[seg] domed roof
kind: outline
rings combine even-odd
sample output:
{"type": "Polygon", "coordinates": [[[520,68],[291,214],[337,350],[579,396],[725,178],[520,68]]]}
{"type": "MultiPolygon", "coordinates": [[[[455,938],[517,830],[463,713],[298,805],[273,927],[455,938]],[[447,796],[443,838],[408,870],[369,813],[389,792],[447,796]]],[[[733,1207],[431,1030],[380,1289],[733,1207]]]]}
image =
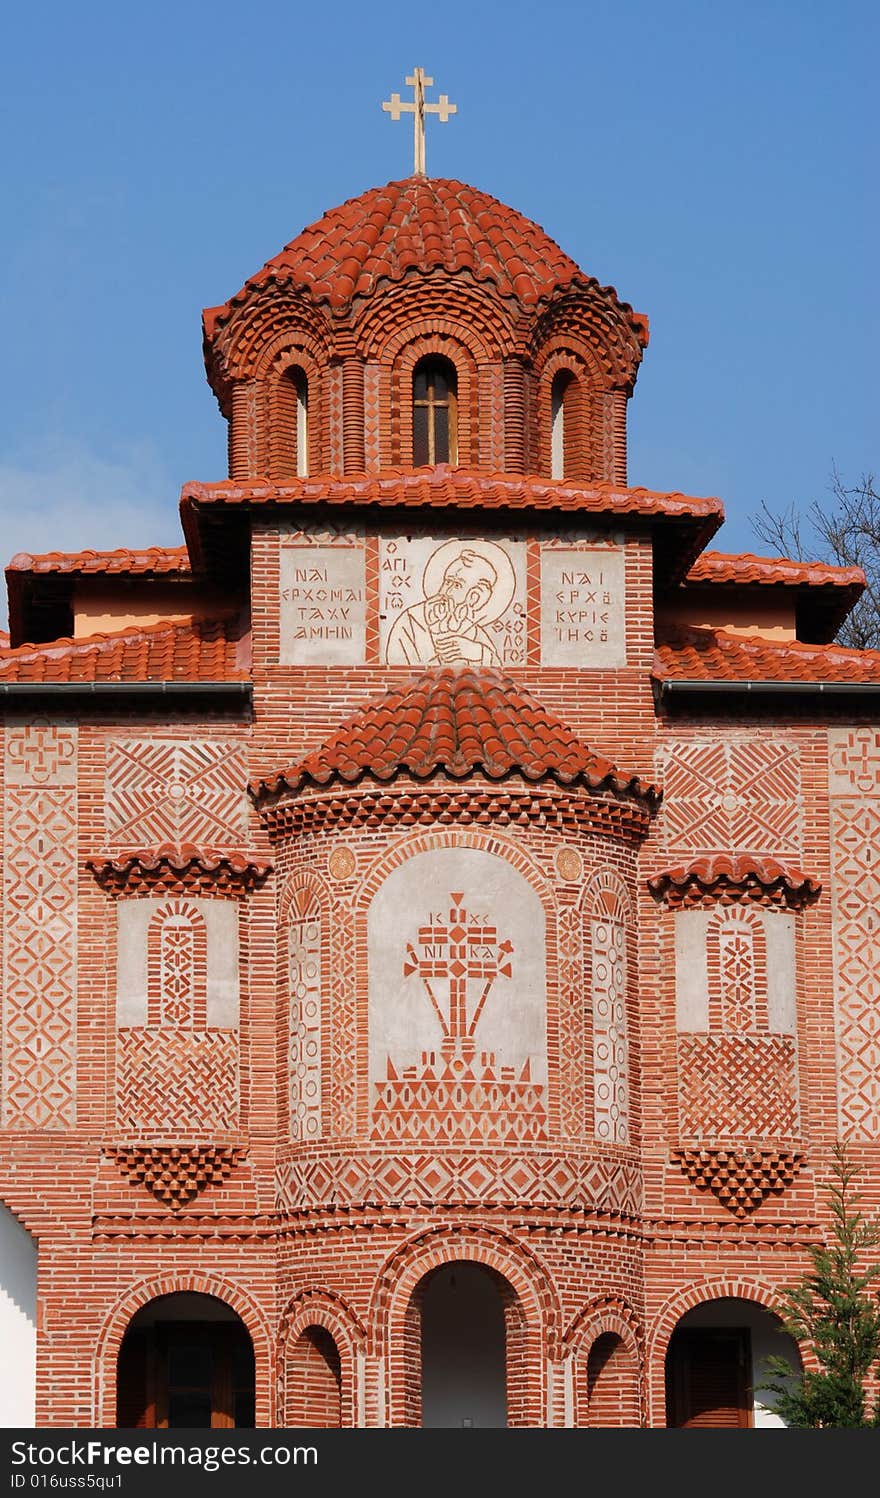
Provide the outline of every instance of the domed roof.
{"type": "Polygon", "coordinates": [[[305,784],[324,786],[336,780],[352,785],[367,777],[385,783],[404,770],[418,779],[428,779],[440,769],[455,779],[480,772],[497,781],[516,771],[530,781],[552,779],[565,786],[582,785],[595,792],[609,791],[655,804],[659,798],[656,788],[618,770],[614,764],[596,754],[522,686],[495,669],[456,669],[448,667],[430,669],[365,704],[329,741],[298,764],[275,775],[250,783],[255,797],[299,790],[305,784]]]}
{"type": "MultiPolygon", "coordinates": [[[[381,283],[400,281],[410,270],[426,273],[441,269],[451,273],[466,272],[478,280],[493,283],[502,296],[515,298],[528,309],[560,288],[597,286],[537,224],[483,192],[458,181],[414,176],[373,189],[336,207],[305,229],[246,283],[240,292],[227,303],[204,313],[208,335],[231,315],[235,304],[268,281],[287,282],[305,289],[340,314],[355,297],[371,295],[381,283]]],[[[645,321],[625,306],[635,326],[645,321]]],[[[616,299],[614,288],[601,288],[616,299]]]]}

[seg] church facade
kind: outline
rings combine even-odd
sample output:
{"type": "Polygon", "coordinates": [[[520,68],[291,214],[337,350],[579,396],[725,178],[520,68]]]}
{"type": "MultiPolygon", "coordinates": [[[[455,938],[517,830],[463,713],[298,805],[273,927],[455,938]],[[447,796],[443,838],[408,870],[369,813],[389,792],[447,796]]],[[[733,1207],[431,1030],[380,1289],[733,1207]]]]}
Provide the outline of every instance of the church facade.
{"type": "Polygon", "coordinates": [[[48,1426],[758,1426],[778,1423],[760,1380],[767,1353],[801,1356],[774,1316],[779,1289],[805,1269],[807,1248],[828,1229],[826,1189],[835,1141],[846,1139],[868,1204],[880,1205],[880,1045],[875,842],[880,821],[880,656],[832,643],[865,582],[858,571],[709,550],[723,517],[720,501],[627,486],[627,407],[648,340],[648,320],[576,266],[535,224],[474,188],[417,174],[326,213],[204,320],[206,370],[229,430],[229,478],[182,488],[180,548],[17,555],[8,568],[11,643],[0,650],[3,899],[0,1326],[16,1354],[0,1397],[3,1423],[48,1426]]]}

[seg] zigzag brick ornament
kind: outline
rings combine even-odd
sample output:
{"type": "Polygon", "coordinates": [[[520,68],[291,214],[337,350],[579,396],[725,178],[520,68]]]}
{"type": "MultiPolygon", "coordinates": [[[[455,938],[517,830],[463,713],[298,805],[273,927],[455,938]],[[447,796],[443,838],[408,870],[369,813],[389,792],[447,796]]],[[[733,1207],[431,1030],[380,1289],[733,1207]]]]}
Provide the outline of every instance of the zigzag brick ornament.
{"type": "Polygon", "coordinates": [[[877,1027],[880,899],[880,653],[839,648],[833,637],[865,585],[859,569],[709,550],[724,515],[720,499],[627,484],[627,413],[649,337],[647,319],[570,259],[539,226],[475,187],[425,175],[423,134],[431,78],[414,70],[417,172],[330,209],[203,318],[207,376],[229,430],[229,470],[182,487],[183,546],[18,554],[9,564],[10,641],[0,646],[3,907],[0,1102],[0,1343],[23,1335],[9,1264],[31,1265],[34,1423],[46,1427],[176,1427],[197,1416],[207,1427],[771,1427],[781,1422],[761,1381],[764,1356],[807,1357],[780,1328],[775,1305],[829,1225],[825,1190],[835,1141],[847,1139],[869,1210],[880,1210],[880,1032],[877,1027]],[[197,1347],[204,1372],[196,1390],[175,1381],[183,1351],[197,1347]]]}

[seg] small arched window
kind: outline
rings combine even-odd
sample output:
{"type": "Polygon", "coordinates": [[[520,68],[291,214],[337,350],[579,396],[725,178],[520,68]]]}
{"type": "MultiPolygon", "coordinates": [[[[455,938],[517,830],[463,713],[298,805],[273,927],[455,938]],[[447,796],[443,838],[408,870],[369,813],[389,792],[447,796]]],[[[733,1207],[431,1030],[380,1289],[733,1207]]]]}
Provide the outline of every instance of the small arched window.
{"type": "Polygon", "coordinates": [[[570,466],[572,437],[572,410],[577,391],[577,381],[569,370],[561,370],[554,376],[551,388],[551,478],[560,480],[566,476],[567,458],[570,466]]]}
{"type": "Polygon", "coordinates": [[[309,471],[308,460],[308,380],[303,370],[297,366],[289,366],[282,374],[279,380],[273,445],[276,455],[274,466],[276,478],[289,478],[307,475],[309,471]]]}
{"type": "Polygon", "coordinates": [[[413,465],[418,466],[457,462],[457,378],[455,368],[449,360],[439,357],[428,357],[416,365],[413,375],[413,465]]]}

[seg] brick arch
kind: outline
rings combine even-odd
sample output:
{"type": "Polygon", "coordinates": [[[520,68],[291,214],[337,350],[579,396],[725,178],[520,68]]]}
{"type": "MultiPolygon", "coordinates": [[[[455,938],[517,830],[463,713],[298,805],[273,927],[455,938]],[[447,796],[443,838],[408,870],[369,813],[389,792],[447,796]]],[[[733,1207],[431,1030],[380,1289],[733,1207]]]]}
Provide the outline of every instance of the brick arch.
{"type": "Polygon", "coordinates": [[[645,1364],[644,1355],[644,1330],[632,1307],[624,1299],[606,1298],[587,1304],[577,1315],[565,1335],[564,1344],[574,1357],[575,1426],[582,1427],[594,1425],[631,1427],[644,1425],[645,1400],[644,1395],[645,1364]],[[603,1359],[598,1380],[594,1357],[603,1338],[615,1338],[619,1344],[608,1360],[603,1359]],[[603,1383],[601,1418],[595,1419],[596,1410],[590,1411],[599,1382],[603,1383]]]}
{"type": "Polygon", "coordinates": [[[579,350],[573,350],[569,340],[553,340],[558,346],[549,349],[535,375],[536,394],[533,438],[537,445],[539,471],[550,477],[552,473],[552,392],[555,379],[560,373],[567,372],[575,383],[565,402],[564,479],[589,481],[608,477],[602,416],[603,408],[603,383],[598,365],[579,350]]]}
{"type": "Polygon", "coordinates": [[[477,360],[466,336],[462,336],[457,328],[451,335],[442,320],[427,320],[407,327],[401,335],[401,345],[393,356],[390,371],[390,426],[391,462],[407,467],[412,465],[413,420],[412,415],[412,383],[415,366],[425,357],[439,354],[455,367],[457,382],[457,419],[458,445],[457,466],[476,465],[479,427],[476,405],[478,390],[477,360]]]}
{"type": "Polygon", "coordinates": [[[333,333],[325,313],[319,310],[307,294],[270,282],[253,298],[236,308],[228,322],[219,329],[212,342],[212,365],[222,369],[224,380],[260,379],[265,376],[270,363],[286,340],[294,340],[313,349],[317,363],[326,362],[332,351],[333,333]]]}
{"type": "MultiPolygon", "coordinates": [[[[665,1364],[670,1339],[679,1321],[690,1311],[700,1306],[719,1299],[735,1299],[752,1303],[778,1316],[777,1291],[767,1283],[752,1279],[718,1276],[679,1290],[669,1297],[659,1311],[648,1339],[646,1353],[647,1387],[650,1426],[657,1426],[657,1414],[662,1414],[661,1426],[665,1426],[665,1364]]],[[[812,1351],[798,1341],[797,1346],[804,1368],[813,1370],[819,1367],[812,1351]]]]}
{"type": "Polygon", "coordinates": [[[565,292],[545,306],[534,322],[528,342],[528,353],[537,369],[545,352],[563,344],[580,352],[595,366],[601,390],[621,388],[631,391],[634,386],[643,351],[635,331],[621,314],[621,308],[608,302],[598,287],[588,291],[565,292]]]}
{"type": "Polygon", "coordinates": [[[530,1249],[510,1235],[489,1227],[463,1226],[434,1228],[403,1244],[386,1260],[374,1287],[367,1323],[373,1353],[386,1358],[389,1422],[394,1427],[420,1423],[418,1286],[432,1270],[454,1262],[474,1262],[494,1272],[508,1288],[509,1294],[504,1303],[508,1346],[508,1425],[543,1426],[547,1417],[544,1366],[559,1345],[561,1320],[559,1295],[550,1273],[530,1249]]]}
{"type": "Polygon", "coordinates": [[[281,481],[292,480],[298,476],[298,406],[290,376],[293,371],[301,371],[306,387],[306,432],[307,472],[319,471],[324,445],[322,383],[322,370],[308,345],[300,342],[294,335],[287,339],[279,335],[280,346],[262,376],[264,394],[260,411],[263,431],[257,434],[257,451],[265,460],[262,465],[269,476],[281,481]]]}
{"type": "Polygon", "coordinates": [[[297,1340],[312,1327],[321,1327],[332,1338],[340,1359],[340,1424],[344,1427],[354,1427],[359,1413],[356,1408],[356,1359],[366,1343],[366,1329],[357,1314],[344,1298],[326,1289],[314,1287],[299,1292],[289,1301],[282,1316],[278,1356],[278,1386],[276,1406],[287,1427],[299,1422],[291,1420],[291,1397],[289,1355],[297,1340]]]}
{"type": "Polygon", "coordinates": [[[495,362],[514,353],[517,345],[514,327],[507,309],[493,293],[464,282],[459,276],[451,280],[420,277],[418,281],[385,290],[385,294],[373,297],[359,313],[354,330],[358,350],[366,360],[388,365],[406,340],[406,330],[429,322],[439,330],[457,336],[467,343],[477,363],[495,362]]]}
{"type": "Polygon", "coordinates": [[[220,1300],[239,1316],[250,1336],[255,1356],[255,1389],[256,1399],[255,1422],[257,1428],[270,1428],[275,1424],[272,1393],[274,1358],[273,1340],[267,1319],[257,1302],[241,1285],[222,1277],[203,1274],[197,1271],[180,1271],[142,1280],[129,1289],[104,1320],[97,1337],[94,1359],[93,1425],[100,1428],[114,1428],[116,1415],[116,1376],[118,1355],[125,1332],[136,1313],[153,1300],[164,1296],[182,1293],[203,1294],[220,1300]]]}
{"type": "MultiPolygon", "coordinates": [[[[484,833],[470,827],[458,829],[433,829],[413,834],[395,842],[381,853],[365,871],[354,892],[353,903],[355,910],[365,913],[372,899],[392,871],[417,854],[438,849],[467,847],[494,854],[504,859],[527,879],[542,901],[549,920],[555,917],[555,891],[533,856],[518,843],[497,833],[484,833]]],[[[551,933],[548,926],[548,946],[551,933]]]]}

